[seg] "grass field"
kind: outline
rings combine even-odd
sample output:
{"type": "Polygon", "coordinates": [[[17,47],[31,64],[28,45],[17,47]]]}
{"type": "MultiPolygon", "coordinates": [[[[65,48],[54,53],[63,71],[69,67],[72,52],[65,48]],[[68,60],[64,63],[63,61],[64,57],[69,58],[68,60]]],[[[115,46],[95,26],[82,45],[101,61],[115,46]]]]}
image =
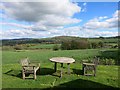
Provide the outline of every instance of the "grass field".
{"type": "MultiPolygon", "coordinates": [[[[35,46],[31,46],[27,49],[52,49],[53,48],[55,44],[37,44],[35,46]]],[[[60,44],[56,44],[56,45],[60,46],[60,44]]]]}
{"type": "Polygon", "coordinates": [[[32,60],[39,61],[41,63],[48,63],[49,59],[50,58],[59,56],[58,57],[62,56],[71,57],[73,57],[76,61],[80,62],[81,60],[91,58],[95,56],[95,55],[99,55],[99,51],[101,50],[97,49],[87,49],[85,50],[61,50],[57,51],[49,50],[26,50],[10,51],[3,51],[2,54],[3,57],[1,58],[3,59],[2,62],[4,64],[9,64],[18,63],[19,60],[23,58],[28,57],[32,60]]]}
{"type": "Polygon", "coordinates": [[[116,43],[117,45],[118,41],[118,38],[106,38],[102,39],[98,38],[89,38],[91,39],[87,39],[91,42],[97,42],[101,41],[105,43],[116,43]]]}
{"type": "MultiPolygon", "coordinates": [[[[81,60],[87,59],[91,59],[96,55],[101,55],[100,51],[102,50],[100,49],[86,49],[84,50],[61,50],[57,51],[49,50],[29,50],[11,51],[3,51],[2,54],[2,87],[5,88],[39,88],[43,89],[48,88],[87,88],[114,88],[118,87],[118,67],[120,66],[114,65],[99,65],[97,68],[97,75],[96,77],[90,76],[84,76],[82,75],[82,71],[81,60]],[[22,77],[21,70],[21,66],[19,63],[20,59],[24,58],[25,57],[29,57],[31,61],[35,61],[40,62],[41,66],[41,72],[37,74],[37,78],[36,80],[30,79],[23,80],[22,77]],[[62,79],[60,77],[59,79],[60,73],[60,64],[58,64],[58,71],[56,72],[54,72],[53,66],[54,68],[54,63],[50,62],[49,59],[53,57],[57,57],[58,56],[63,56],[75,58],[76,62],[70,65],[71,75],[67,75],[67,66],[68,65],[64,64],[64,68],[63,71],[64,71],[62,79]]],[[[115,57],[115,52],[113,55],[112,52],[106,52],[108,53],[103,55],[107,55],[109,53],[115,57]]],[[[117,51],[115,50],[111,50],[112,51],[117,51]]],[[[110,50],[106,50],[106,51],[110,51],[110,50]]]]}

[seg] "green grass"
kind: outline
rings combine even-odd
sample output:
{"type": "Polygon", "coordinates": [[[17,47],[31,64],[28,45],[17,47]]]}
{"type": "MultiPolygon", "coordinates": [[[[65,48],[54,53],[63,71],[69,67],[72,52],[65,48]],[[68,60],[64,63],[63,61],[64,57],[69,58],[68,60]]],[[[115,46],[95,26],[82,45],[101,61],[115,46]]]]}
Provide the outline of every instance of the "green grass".
{"type": "Polygon", "coordinates": [[[84,50],[61,50],[57,51],[49,50],[28,50],[12,51],[3,51],[2,54],[3,58],[2,56],[3,60],[2,61],[3,64],[18,63],[19,60],[23,58],[28,57],[32,60],[38,61],[42,63],[48,63],[49,59],[53,57],[58,57],[56,56],[60,57],[61,56],[72,57],[77,61],[79,62],[80,61],[83,59],[92,58],[94,56],[99,54],[99,49],[88,49],[84,50]]]}
{"type": "MultiPolygon", "coordinates": [[[[99,65],[97,68],[97,73],[96,77],[90,76],[83,76],[81,70],[82,68],[81,64],[81,60],[86,59],[92,58],[96,55],[100,55],[100,49],[86,49],[84,50],[61,50],[57,51],[49,50],[30,50],[12,51],[3,51],[2,54],[2,87],[5,88],[63,88],[63,87],[67,88],[71,87],[75,88],[97,88],[118,87],[118,67],[120,66],[112,65],[109,66],[105,65],[99,65]],[[19,60],[25,57],[29,57],[32,61],[37,61],[41,63],[41,72],[37,74],[37,78],[36,80],[30,79],[23,80],[22,78],[21,69],[21,65],[19,64],[19,60]],[[68,65],[64,64],[64,68],[63,71],[64,71],[62,79],[60,77],[59,79],[60,73],[60,64],[58,64],[58,69],[56,73],[54,71],[53,66],[54,68],[54,63],[50,62],[49,59],[53,57],[58,57],[56,56],[60,56],[73,57],[76,61],[76,62],[70,65],[71,75],[69,75],[65,72],[67,72],[67,66],[68,65]]],[[[113,53],[110,51],[117,51],[115,50],[105,50],[109,52],[106,53],[113,53]]],[[[116,55],[114,54],[113,54],[114,56],[116,55]]]]}
{"type": "Polygon", "coordinates": [[[38,75],[37,73],[37,78],[36,80],[30,79],[23,80],[21,74],[20,69],[21,71],[20,65],[18,64],[7,64],[3,65],[3,71],[2,84],[3,88],[49,88],[54,87],[52,88],[59,87],[73,87],[82,88],[86,88],[86,84],[87,86],[87,88],[97,88],[114,87],[118,87],[118,66],[104,66],[102,65],[98,66],[97,71],[97,75],[96,77],[90,76],[85,76],[81,75],[81,71],[80,71],[82,68],[80,63],[75,63],[71,64],[71,75],[67,75],[65,72],[67,72],[67,67],[68,66],[64,65],[65,68],[63,69],[64,71],[64,73],[62,78],[63,79],[59,78],[60,74],[59,69],[60,71],[60,68],[58,64],[58,69],[57,73],[54,73],[53,70],[53,63],[48,63],[50,64],[44,63],[42,63],[41,66],[41,71],[38,75]]]}
{"type": "Polygon", "coordinates": [[[105,45],[109,45],[114,46],[118,45],[118,43],[108,43],[105,45]]]}
{"type": "MultiPolygon", "coordinates": [[[[29,49],[53,49],[53,48],[55,44],[37,44],[34,46],[30,46],[29,49]]],[[[60,44],[56,44],[59,45],[60,47],[60,44]]]]}
{"type": "Polygon", "coordinates": [[[102,41],[106,43],[118,43],[118,38],[106,38],[102,39],[96,38],[89,38],[91,39],[87,39],[91,42],[98,42],[102,41]]]}

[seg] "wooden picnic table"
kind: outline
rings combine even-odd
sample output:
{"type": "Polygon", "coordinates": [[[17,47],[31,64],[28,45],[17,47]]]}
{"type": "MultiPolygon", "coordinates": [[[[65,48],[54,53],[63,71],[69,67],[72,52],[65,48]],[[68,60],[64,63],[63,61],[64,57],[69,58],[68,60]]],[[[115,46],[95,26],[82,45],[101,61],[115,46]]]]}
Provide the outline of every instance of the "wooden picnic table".
{"type": "Polygon", "coordinates": [[[54,66],[55,73],[57,70],[57,63],[60,63],[61,65],[61,74],[60,75],[62,79],[62,75],[63,63],[66,63],[68,66],[68,74],[70,74],[70,64],[76,61],[72,58],[66,57],[54,57],[49,60],[55,63],[54,66]]]}

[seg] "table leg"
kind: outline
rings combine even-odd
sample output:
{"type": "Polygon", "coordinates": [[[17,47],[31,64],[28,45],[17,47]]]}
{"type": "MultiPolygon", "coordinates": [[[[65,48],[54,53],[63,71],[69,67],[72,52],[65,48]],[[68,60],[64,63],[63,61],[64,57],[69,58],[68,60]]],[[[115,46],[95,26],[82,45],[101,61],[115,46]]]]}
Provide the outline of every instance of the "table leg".
{"type": "Polygon", "coordinates": [[[66,64],[68,65],[68,74],[70,74],[70,63],[66,64]]]}
{"type": "Polygon", "coordinates": [[[56,73],[57,70],[57,62],[55,62],[54,69],[56,73]]]}
{"type": "Polygon", "coordinates": [[[62,79],[62,75],[63,63],[61,63],[61,71],[60,76],[62,79]]]}

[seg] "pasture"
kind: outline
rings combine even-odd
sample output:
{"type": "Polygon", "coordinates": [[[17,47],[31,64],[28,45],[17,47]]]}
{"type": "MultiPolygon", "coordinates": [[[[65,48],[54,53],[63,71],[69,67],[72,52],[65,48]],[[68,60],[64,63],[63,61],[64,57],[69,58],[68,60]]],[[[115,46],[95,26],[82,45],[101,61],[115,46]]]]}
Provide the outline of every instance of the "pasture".
{"type": "Polygon", "coordinates": [[[107,51],[106,54],[101,53],[101,49],[92,49],[74,50],[62,50],[54,51],[50,49],[46,50],[47,49],[43,50],[44,49],[40,50],[25,50],[7,51],[3,51],[2,54],[2,87],[3,89],[10,88],[7,90],[14,88],[31,88],[48,89],[53,88],[51,89],[62,88],[117,88],[119,87],[118,82],[118,67],[120,66],[114,65],[98,65],[97,69],[97,73],[96,77],[92,76],[83,76],[82,73],[82,66],[81,61],[87,59],[87,60],[91,60],[95,55],[98,56],[107,58],[107,54],[108,56],[110,52],[112,56],[111,58],[116,59],[115,57],[117,57],[116,54],[117,49],[113,49],[107,50],[109,49],[103,49],[103,51],[107,51]],[[37,73],[37,78],[36,80],[30,79],[23,80],[22,77],[21,69],[21,65],[19,63],[20,60],[25,57],[29,57],[31,61],[35,61],[40,62],[41,66],[40,67],[40,73],[37,73]],[[64,64],[64,67],[63,72],[64,70],[63,76],[64,77],[60,78],[60,64],[58,64],[58,68],[57,72],[54,72],[54,63],[50,62],[49,59],[53,57],[56,57],[59,56],[71,57],[74,58],[76,60],[75,63],[71,64],[70,67],[71,75],[69,75],[65,72],[67,72],[67,66],[68,65],[64,64]]]}
{"type": "MultiPolygon", "coordinates": [[[[52,49],[53,48],[55,44],[38,44],[34,45],[36,46],[31,46],[27,49],[52,49]]],[[[57,45],[61,46],[60,45],[60,44],[56,44],[57,45]]]]}

